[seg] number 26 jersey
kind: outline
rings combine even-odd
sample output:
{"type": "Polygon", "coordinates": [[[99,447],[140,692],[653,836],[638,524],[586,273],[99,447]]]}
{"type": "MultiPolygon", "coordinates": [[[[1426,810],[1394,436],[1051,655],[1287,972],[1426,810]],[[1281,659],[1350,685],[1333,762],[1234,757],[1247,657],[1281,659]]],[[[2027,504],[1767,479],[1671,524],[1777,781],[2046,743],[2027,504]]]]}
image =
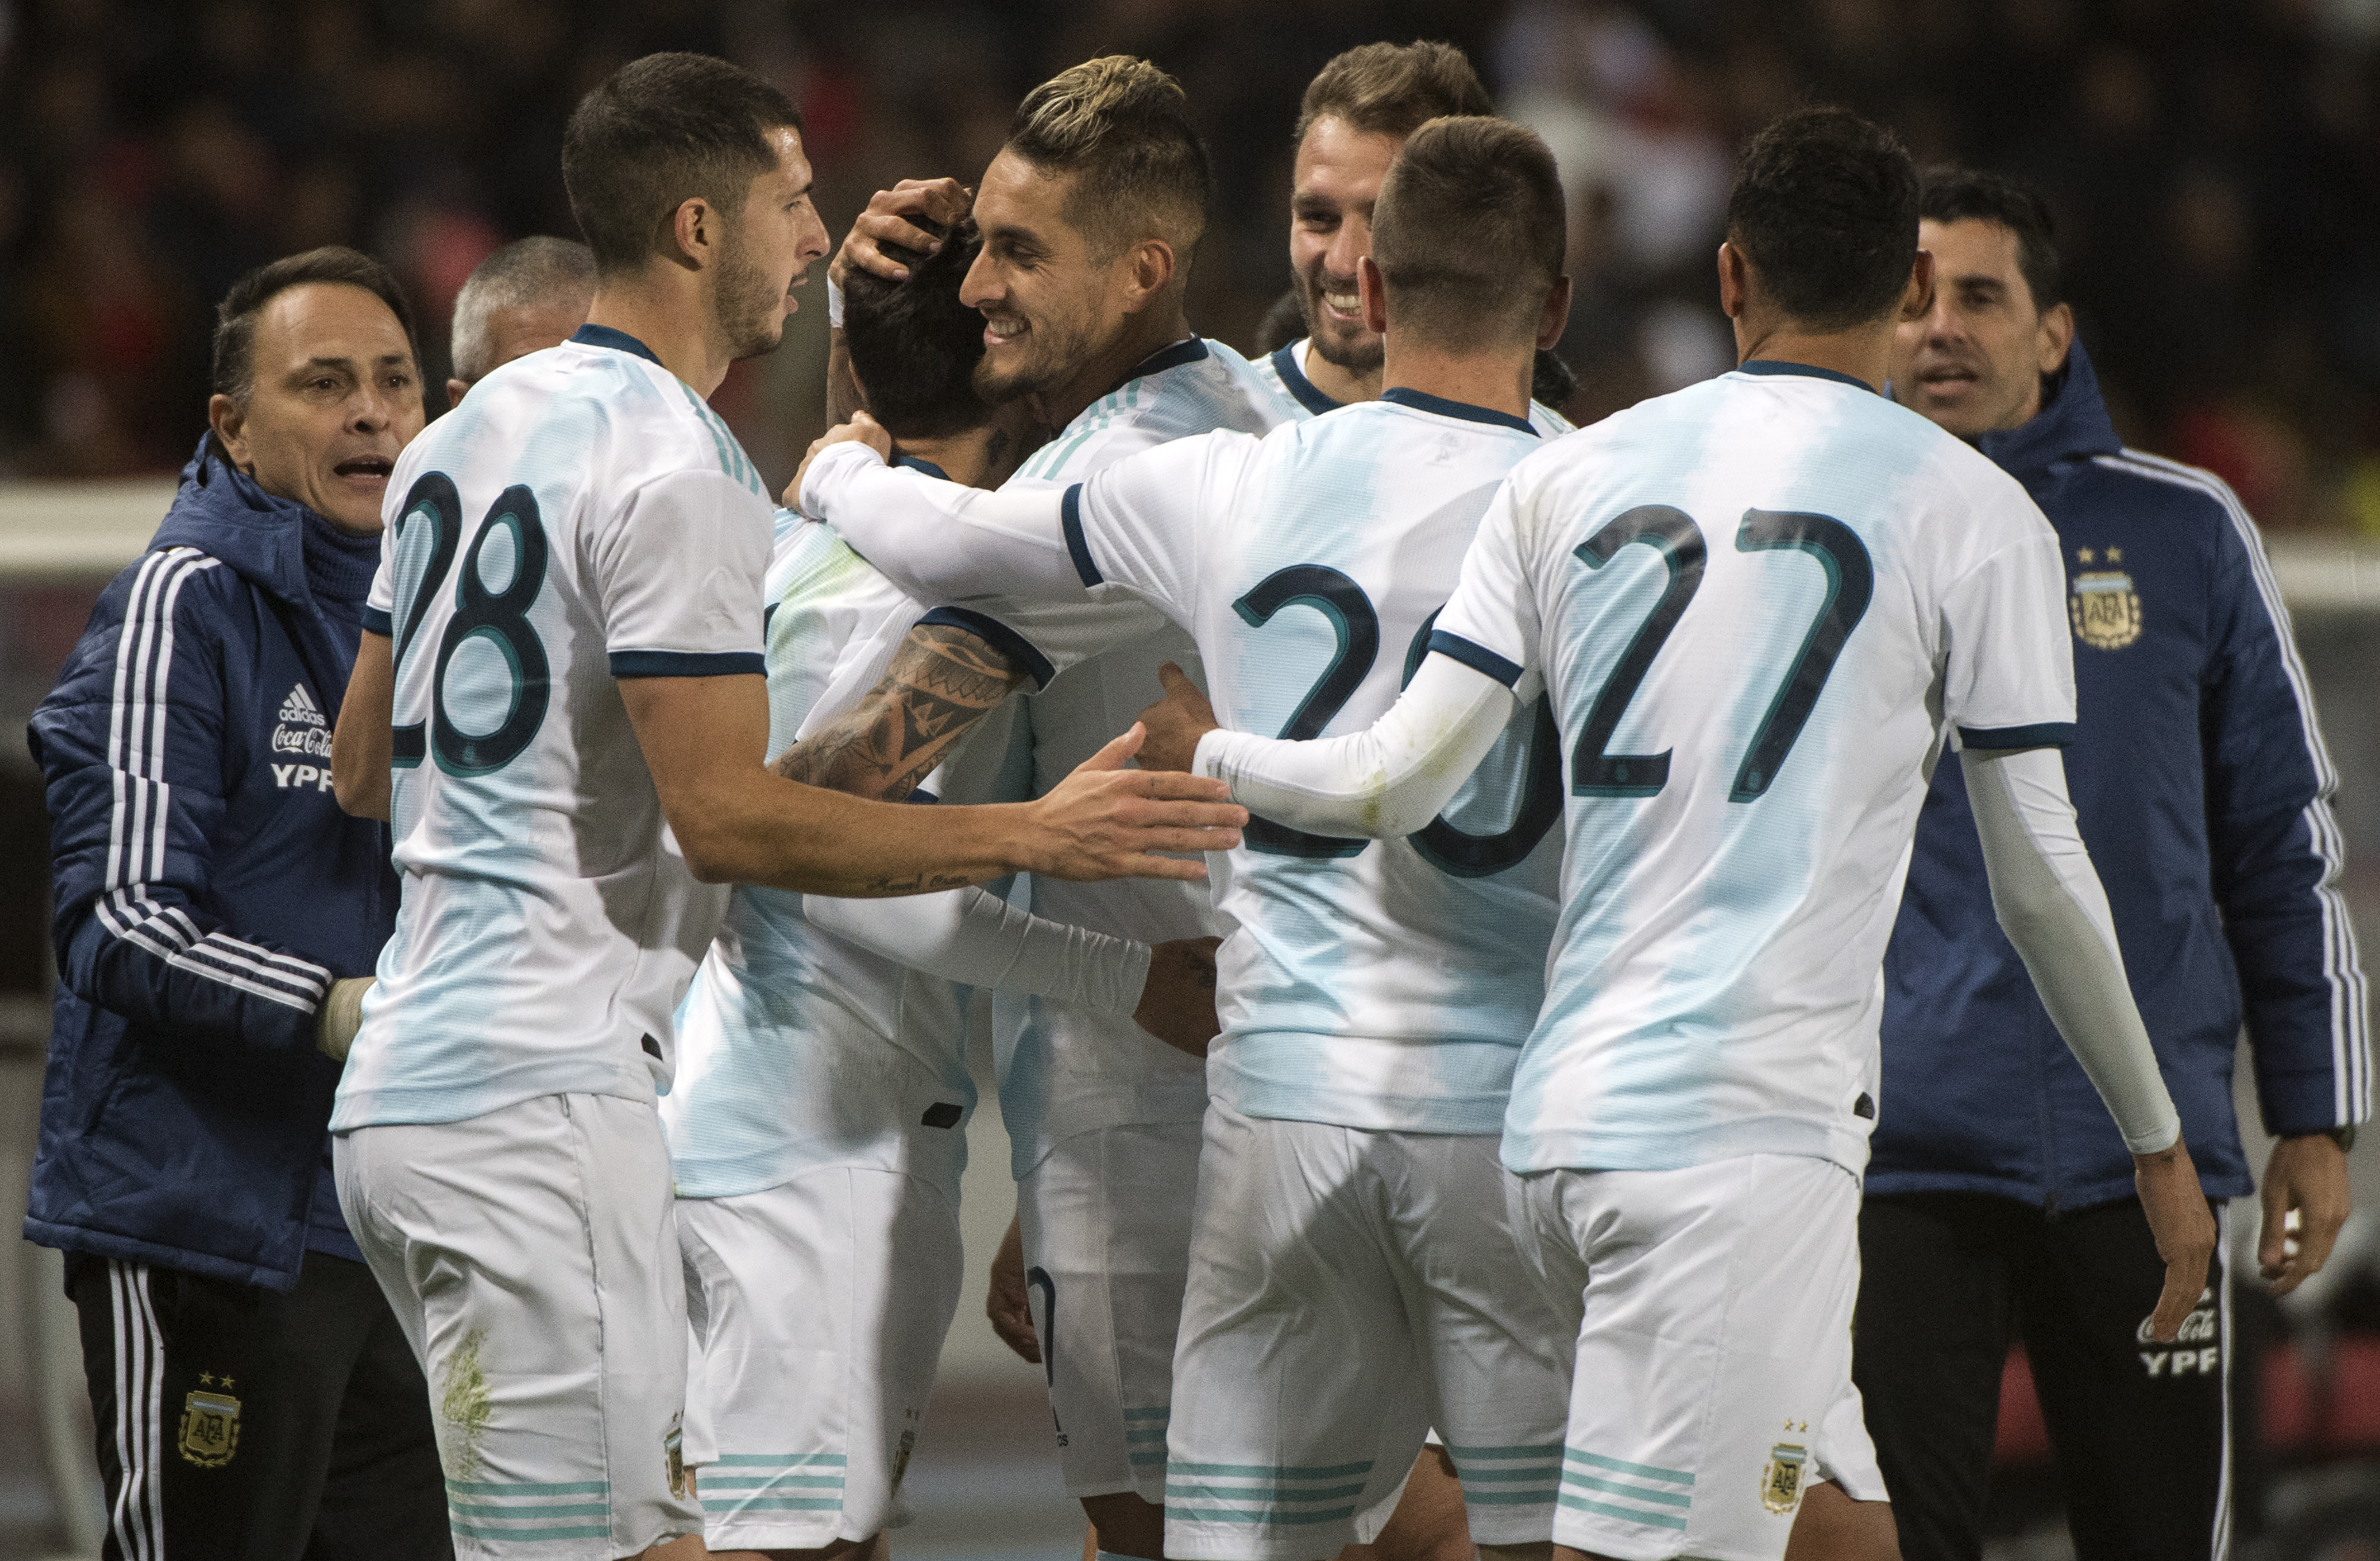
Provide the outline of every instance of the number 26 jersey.
{"type": "Polygon", "coordinates": [[[1947,726],[1976,750],[2063,745],[2071,736],[2075,702],[2057,536],[2019,484],[1972,448],[1847,376],[1794,365],[1757,362],[1582,429],[1517,466],[1486,515],[1433,647],[1525,691],[1542,672],[1565,748],[1563,888],[1544,1006],[1515,1073],[1502,1150],[1508,1168],[1667,1170],[1757,1152],[1810,1155],[1861,1170],[1874,1116],[1882,953],[1896,912],[1916,817],[1947,726]]]}
{"type": "Polygon", "coordinates": [[[407,446],[391,477],[381,567],[367,608],[366,629],[391,636],[394,659],[392,824],[402,905],[338,1092],[332,1128],[464,1120],[548,1092],[586,1092],[650,1101],[667,1089],[674,1053],[671,1015],[718,925],[728,888],[695,881],[670,834],[616,678],[762,674],[762,588],[771,545],[771,506],[757,474],[722,421],[632,337],[589,325],[570,341],[501,367],[407,446]]]}

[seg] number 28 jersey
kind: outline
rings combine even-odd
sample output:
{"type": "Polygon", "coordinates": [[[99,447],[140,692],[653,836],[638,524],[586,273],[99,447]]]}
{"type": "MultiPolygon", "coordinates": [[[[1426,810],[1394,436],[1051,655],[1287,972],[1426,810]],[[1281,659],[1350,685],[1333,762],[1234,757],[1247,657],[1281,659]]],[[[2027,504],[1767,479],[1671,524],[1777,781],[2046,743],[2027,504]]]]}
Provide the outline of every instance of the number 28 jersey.
{"type": "Polygon", "coordinates": [[[667,1087],[674,1054],[671,1015],[715,930],[729,891],[695,881],[671,836],[615,678],[762,673],[762,587],[771,542],[771,506],[735,437],[694,392],[626,335],[589,325],[569,342],[501,367],[407,446],[391,477],[381,567],[367,609],[366,628],[391,636],[395,665],[392,823],[403,901],[338,1091],[332,1128],[463,1120],[544,1093],[584,1092],[650,1101],[667,1087]]]}
{"type": "Polygon", "coordinates": [[[2019,484],[1972,448],[1845,375],[1758,362],[1583,429],[1516,467],[1483,521],[1434,647],[1527,693],[1543,675],[1565,745],[1563,886],[1545,1005],[1517,1068],[1502,1148],[1510,1169],[1672,1169],[1754,1152],[1808,1155],[1862,1169],[1874,1116],[1881,964],[1925,786],[1947,726],[1978,750],[2061,745],[2071,737],[2075,702],[2057,537],[2019,484]]]}

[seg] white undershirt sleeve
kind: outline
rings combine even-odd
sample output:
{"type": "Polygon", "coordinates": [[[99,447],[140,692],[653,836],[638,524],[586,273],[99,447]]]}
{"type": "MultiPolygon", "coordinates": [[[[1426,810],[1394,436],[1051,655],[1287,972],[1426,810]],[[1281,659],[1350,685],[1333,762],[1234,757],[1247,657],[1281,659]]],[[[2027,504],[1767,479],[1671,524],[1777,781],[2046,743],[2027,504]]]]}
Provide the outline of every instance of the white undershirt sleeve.
{"type": "Polygon", "coordinates": [[[1226,780],[1233,799],[1262,818],[1308,832],[1341,836],[1399,838],[1422,829],[1445,808],[1501,735],[1514,710],[1514,695],[1504,683],[1443,653],[1431,653],[1394,705],[1366,732],[1308,741],[1290,741],[1221,730],[1208,733],[1196,749],[1195,774],[1226,780]]]}
{"type": "Polygon", "coordinates": [[[1138,1006],[1152,957],[1149,945],[1035,916],[978,888],[892,899],[864,900],[806,896],[805,914],[818,929],[917,970],[969,985],[1080,1005],[1107,1015],[1129,1018],[1138,1006]]]}
{"type": "Polygon", "coordinates": [[[2058,749],[2041,748],[2012,751],[1964,751],[1961,759],[1998,922],[2028,969],[2048,1014],[2107,1105],[2131,1153],[2153,1153],[2170,1148],[2180,1136],[2180,1123],[2127,981],[2107,897],[2079,832],[2058,749]]]}
{"type": "Polygon", "coordinates": [[[852,441],[828,449],[810,464],[800,496],[805,516],[830,522],[848,544],[914,599],[929,604],[990,596],[1071,603],[1089,599],[1067,545],[1062,521],[1065,489],[979,490],[884,464],[870,446],[852,441]]]}

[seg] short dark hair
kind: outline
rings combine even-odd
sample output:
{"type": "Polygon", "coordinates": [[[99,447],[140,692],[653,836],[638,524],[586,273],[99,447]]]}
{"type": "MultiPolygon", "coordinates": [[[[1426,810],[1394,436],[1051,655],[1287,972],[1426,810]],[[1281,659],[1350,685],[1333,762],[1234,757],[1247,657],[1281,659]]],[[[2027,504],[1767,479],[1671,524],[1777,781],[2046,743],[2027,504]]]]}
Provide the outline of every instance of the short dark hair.
{"type": "Polygon", "coordinates": [[[1494,114],[1492,100],[1463,50],[1448,43],[1419,41],[1407,44],[1376,43],[1349,49],[1329,61],[1307,86],[1292,140],[1301,141],[1317,119],[1339,117],[1358,131],[1405,139],[1428,119],[1449,116],[1483,116],[1494,114]]]}
{"type": "MultiPolygon", "coordinates": [[[[869,411],[896,439],[947,436],[980,427],[990,419],[990,409],[973,388],[972,376],[985,351],[983,314],[958,300],[961,286],[981,245],[980,237],[970,220],[950,232],[941,250],[918,255],[898,246],[883,245],[885,254],[909,270],[905,280],[887,280],[855,265],[845,284],[844,338],[869,411]]],[[[914,217],[910,220],[939,238],[945,237],[941,225],[914,217]]]]}
{"type": "Polygon", "coordinates": [[[2018,264],[2038,312],[2063,301],[2061,259],[2056,243],[2054,217],[2046,198],[2033,185],[2007,175],[1945,165],[1923,171],[1920,218],[1944,224],[1974,218],[2010,230],[2018,241],[2018,264]]]}
{"type": "Polygon", "coordinates": [[[212,350],[211,391],[244,402],[254,386],[254,329],[258,315],[273,299],[295,287],[317,283],[352,286],[371,293],[386,304],[400,324],[418,368],[420,357],[412,310],[395,274],[380,262],[353,249],[334,244],[272,262],[237,278],[219,304],[212,350]]]}
{"type": "Polygon", "coordinates": [[[596,270],[590,249],[578,241],[546,236],[534,236],[503,246],[487,256],[470,274],[455,297],[450,333],[450,357],[454,377],[474,384],[491,371],[487,325],[491,312],[539,304],[576,302],[583,309],[596,285],[596,270]]]}
{"type": "Polygon", "coordinates": [[[1761,289],[1795,322],[1817,331],[1840,331],[1876,320],[1894,308],[1909,283],[1917,245],[1919,182],[1911,156],[1893,133],[1841,107],[1809,107],[1785,114],[1755,134],[1742,152],[1727,209],[1728,238],[1755,271],[1761,289]]]}
{"type": "Polygon", "coordinates": [[[800,113],[779,89],[746,69],[713,57],[686,52],[646,55],[621,67],[583,97],[567,123],[561,168],[571,206],[602,275],[636,270],[658,250],[665,223],[686,200],[698,196],[717,206],[731,223],[740,212],[751,181],[776,165],[766,132],[780,128],[804,128],[800,113]]]}
{"type": "Polygon", "coordinates": [[[1387,289],[1391,329],[1424,339],[1457,345],[1526,328],[1533,335],[1537,312],[1564,271],[1567,230],[1565,197],[1553,154],[1535,133],[1509,120],[1487,116],[1432,119],[1411,134],[1383,180],[1374,213],[1372,255],[1387,289]]]}
{"type": "Polygon", "coordinates": [[[1208,152],[1188,118],[1186,96],[1175,79],[1144,59],[1110,55],[1063,71],[1030,91],[1016,109],[1004,148],[1044,172],[1068,172],[1077,176],[1065,201],[1064,218],[1089,239],[1094,258],[1105,262],[1145,237],[1160,233],[1177,248],[1177,275],[1186,272],[1189,257],[1207,225],[1212,183],[1208,152]]]}

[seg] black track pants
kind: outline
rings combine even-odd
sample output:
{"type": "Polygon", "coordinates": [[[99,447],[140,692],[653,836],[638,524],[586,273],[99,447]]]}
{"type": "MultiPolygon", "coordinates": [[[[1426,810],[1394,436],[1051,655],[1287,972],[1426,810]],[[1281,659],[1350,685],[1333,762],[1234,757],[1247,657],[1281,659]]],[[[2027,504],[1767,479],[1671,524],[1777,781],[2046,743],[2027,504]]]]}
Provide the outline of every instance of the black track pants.
{"type": "Polygon", "coordinates": [[[424,1377],[371,1274],[363,1263],[309,1251],[296,1289],[288,1295],[140,1263],[68,1253],[66,1289],[77,1306],[108,1511],[105,1561],[448,1561],[453,1552],[424,1377]]]}
{"type": "Polygon", "coordinates": [[[2219,1240],[2205,1291],[2175,1345],[2147,1343],[2143,1327],[2165,1275],[2140,1204],[2132,1199],[2047,1217],[2035,1207],[1985,1194],[1925,1193],[1868,1197],[1862,1214],[1863,1278],[1857,1310],[1853,1370],[1898,1524],[1903,1561],[1973,1561],[1979,1555],[2004,1360],[2013,1336],[2025,1343],[2058,1465],[2079,1561],[2210,1561],[2227,1555],[2230,1519],[2228,1474],[2229,1304],[2219,1240]]]}

